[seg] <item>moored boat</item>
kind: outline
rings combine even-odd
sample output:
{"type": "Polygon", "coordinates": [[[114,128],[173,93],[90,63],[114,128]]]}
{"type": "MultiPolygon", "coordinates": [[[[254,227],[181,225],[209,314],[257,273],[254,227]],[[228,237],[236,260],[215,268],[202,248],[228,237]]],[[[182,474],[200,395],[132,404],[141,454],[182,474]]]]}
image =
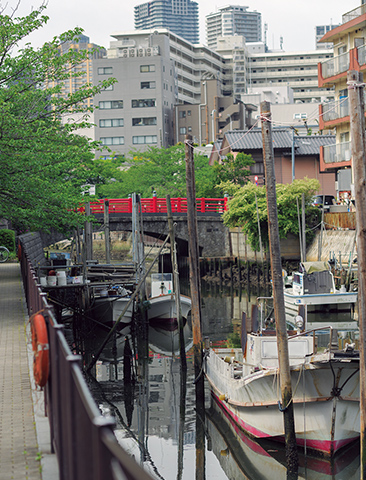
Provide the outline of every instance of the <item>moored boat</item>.
{"type": "MultiPolygon", "coordinates": [[[[148,317],[150,325],[156,327],[162,327],[166,330],[170,326],[173,331],[177,328],[178,316],[176,306],[176,296],[173,290],[173,277],[171,273],[158,273],[151,276],[151,295],[148,299],[148,317]]],[[[183,322],[186,322],[189,316],[191,309],[191,300],[188,296],[180,295],[181,310],[183,319],[183,322]]]]}
{"type": "Polygon", "coordinates": [[[344,284],[338,290],[335,285],[334,276],[326,262],[302,262],[299,271],[294,272],[287,282],[285,279],[284,301],[285,299],[286,321],[295,325],[295,317],[300,314],[304,318],[306,330],[331,325],[338,330],[342,330],[353,331],[358,329],[358,325],[356,317],[355,309],[357,301],[357,291],[347,291],[344,284]]]}
{"type": "MultiPolygon", "coordinates": [[[[359,386],[359,353],[350,346],[344,351],[329,349],[321,353],[316,352],[315,332],[303,332],[289,337],[289,357],[292,387],[296,438],[298,444],[326,455],[331,455],[360,436],[359,386]]],[[[223,410],[235,421],[238,426],[255,438],[265,438],[284,441],[283,406],[280,402],[281,398],[279,380],[279,372],[276,337],[274,333],[262,332],[262,334],[252,333],[247,335],[244,352],[240,349],[210,349],[205,361],[205,373],[210,384],[213,397],[223,410]]],[[[329,328],[331,340],[333,329],[329,328]]]]}

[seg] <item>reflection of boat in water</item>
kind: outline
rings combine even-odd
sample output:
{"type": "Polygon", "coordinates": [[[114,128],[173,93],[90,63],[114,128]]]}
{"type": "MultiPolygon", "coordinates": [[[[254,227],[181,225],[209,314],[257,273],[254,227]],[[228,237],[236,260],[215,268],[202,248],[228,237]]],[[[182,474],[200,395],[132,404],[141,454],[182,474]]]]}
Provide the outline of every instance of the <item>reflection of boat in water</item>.
{"type": "MultiPolygon", "coordinates": [[[[158,327],[149,326],[149,346],[153,352],[165,355],[179,355],[180,351],[178,323],[173,324],[171,323],[164,328],[164,324],[158,327]]],[[[187,321],[183,328],[183,334],[185,349],[186,352],[193,346],[192,331],[187,321]]]]}
{"type": "MultiPolygon", "coordinates": [[[[360,429],[359,386],[359,353],[350,348],[346,351],[332,350],[331,341],[329,350],[317,354],[315,337],[310,331],[288,337],[288,346],[294,408],[295,428],[297,443],[311,449],[330,455],[359,437],[360,429]]],[[[242,429],[257,438],[270,438],[283,441],[284,432],[283,415],[279,408],[281,398],[280,393],[276,332],[263,331],[259,333],[248,333],[243,349],[211,349],[205,361],[206,375],[211,385],[212,394],[221,407],[231,416],[242,429]]]]}
{"type": "Polygon", "coordinates": [[[304,317],[306,329],[309,329],[328,326],[330,323],[339,330],[354,330],[358,328],[357,323],[354,318],[354,310],[357,300],[357,291],[348,292],[343,284],[339,290],[336,289],[333,273],[330,270],[329,265],[325,262],[305,262],[300,264],[300,270],[293,273],[289,279],[284,278],[285,282],[285,289],[284,294],[286,314],[286,320],[295,326],[295,317],[299,314],[304,317]]]}
{"type": "MultiPolygon", "coordinates": [[[[285,447],[273,442],[258,442],[247,436],[224,410],[213,400],[210,408],[206,412],[206,420],[207,430],[213,451],[217,458],[223,470],[229,479],[242,480],[283,480],[286,476],[285,447]]],[[[309,480],[358,480],[360,476],[359,449],[357,445],[344,449],[336,455],[330,458],[321,458],[303,454],[303,450],[299,448],[299,478],[305,478],[309,480]]]]}
{"type": "MultiPolygon", "coordinates": [[[[157,273],[151,275],[151,295],[148,299],[148,313],[149,323],[151,326],[158,327],[162,326],[165,330],[169,324],[176,325],[177,321],[176,297],[173,291],[173,277],[171,273],[157,273]]],[[[184,295],[180,295],[182,316],[184,321],[186,321],[191,310],[191,299],[184,295]]]]}

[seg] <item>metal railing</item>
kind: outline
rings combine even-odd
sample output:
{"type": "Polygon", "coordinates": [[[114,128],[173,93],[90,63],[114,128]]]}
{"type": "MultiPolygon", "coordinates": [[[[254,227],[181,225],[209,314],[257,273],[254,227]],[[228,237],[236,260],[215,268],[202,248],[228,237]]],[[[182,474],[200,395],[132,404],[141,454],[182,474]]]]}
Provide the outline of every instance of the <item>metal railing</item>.
{"type": "Polygon", "coordinates": [[[362,5],[342,15],[342,24],[346,23],[366,13],[366,5],[362,5]]]}
{"type": "Polygon", "coordinates": [[[350,161],[351,157],[351,142],[344,142],[342,143],[328,145],[323,147],[324,157],[324,163],[328,164],[333,163],[341,162],[350,161]]]}
{"type": "Polygon", "coordinates": [[[323,78],[327,78],[331,77],[340,73],[346,72],[349,68],[350,62],[349,56],[349,52],[346,52],[326,61],[321,63],[322,67],[322,74],[323,78]]]}
{"type": "Polygon", "coordinates": [[[60,480],[152,480],[151,476],[138,465],[125,451],[118,443],[113,431],[115,424],[114,420],[102,416],[88,388],[80,366],[82,357],[72,354],[63,333],[63,325],[57,323],[52,311],[52,306],[48,304],[46,294],[42,293],[35,271],[22,248],[20,261],[23,281],[29,315],[41,311],[46,320],[49,338],[49,349],[50,373],[48,382],[44,388],[46,406],[50,427],[52,451],[56,454],[58,460],[60,480]]]}
{"type": "Polygon", "coordinates": [[[337,101],[323,104],[323,119],[326,123],[326,121],[331,121],[348,116],[349,116],[349,103],[348,98],[344,98],[337,101]]]}

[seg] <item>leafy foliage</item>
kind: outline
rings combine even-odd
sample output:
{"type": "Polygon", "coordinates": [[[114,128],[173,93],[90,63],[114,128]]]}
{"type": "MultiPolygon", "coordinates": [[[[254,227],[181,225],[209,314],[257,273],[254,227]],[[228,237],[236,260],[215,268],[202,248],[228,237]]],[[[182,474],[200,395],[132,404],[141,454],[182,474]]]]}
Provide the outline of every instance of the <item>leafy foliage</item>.
{"type": "Polygon", "coordinates": [[[224,182],[232,182],[237,185],[244,186],[248,182],[248,178],[250,174],[249,166],[255,163],[253,160],[251,155],[248,155],[241,152],[236,155],[235,158],[233,154],[229,153],[226,157],[222,159],[221,163],[215,162],[213,167],[217,178],[217,183],[220,184],[224,182]]]}
{"type": "Polygon", "coordinates": [[[15,250],[15,234],[13,230],[5,229],[1,229],[0,232],[0,246],[5,246],[10,252],[14,252],[15,250]]]}
{"type": "MultiPolygon", "coordinates": [[[[124,198],[133,193],[138,193],[146,198],[151,196],[155,190],[158,197],[164,197],[168,194],[173,197],[186,197],[186,173],[185,150],[183,143],[167,148],[150,147],[146,152],[132,151],[125,163],[130,167],[122,171],[120,166],[114,170],[113,178],[117,181],[107,182],[98,186],[98,195],[104,197],[124,198]]],[[[195,169],[196,191],[197,197],[206,197],[215,196],[215,185],[216,181],[214,169],[209,165],[207,157],[200,155],[195,155],[195,169]]]]}
{"type": "Polygon", "coordinates": [[[94,53],[75,49],[61,51],[60,47],[66,42],[75,42],[83,30],[77,28],[67,32],[34,50],[28,42],[23,49],[16,51],[19,42],[47,22],[48,18],[42,14],[43,6],[26,17],[18,18],[2,13],[0,31],[0,217],[10,220],[17,230],[54,228],[65,231],[80,223],[81,217],[72,210],[81,202],[81,187],[90,175],[86,165],[93,156],[93,148],[97,147],[86,138],[75,134],[76,129],[89,127],[88,115],[92,109],[85,107],[85,99],[91,97],[112,83],[114,79],[105,81],[96,86],[85,84],[76,92],[61,97],[62,82],[79,75],[77,67],[94,53]]]}
{"type": "MultiPolygon", "coordinates": [[[[228,201],[228,211],[225,212],[223,218],[224,222],[227,226],[234,227],[240,226],[247,235],[249,243],[256,251],[260,251],[256,202],[257,198],[259,220],[261,232],[262,242],[266,248],[268,245],[268,227],[266,193],[266,186],[260,187],[256,186],[252,183],[248,183],[245,187],[232,189],[229,193],[234,196],[228,201]]],[[[290,234],[299,235],[298,211],[297,204],[301,211],[301,200],[303,192],[305,197],[307,236],[309,242],[313,235],[311,228],[318,222],[319,216],[319,210],[311,205],[315,193],[320,187],[319,182],[315,179],[306,179],[302,180],[296,180],[291,184],[277,184],[276,187],[279,231],[280,238],[285,238],[290,234]]]]}

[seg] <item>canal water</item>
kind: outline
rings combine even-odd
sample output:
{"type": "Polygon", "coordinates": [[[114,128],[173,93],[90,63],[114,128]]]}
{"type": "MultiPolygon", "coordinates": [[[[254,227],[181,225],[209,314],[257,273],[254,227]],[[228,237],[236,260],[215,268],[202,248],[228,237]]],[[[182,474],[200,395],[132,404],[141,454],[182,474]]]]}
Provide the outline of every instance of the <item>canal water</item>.
{"type": "MultiPolygon", "coordinates": [[[[119,442],[127,452],[151,474],[152,478],[170,480],[190,480],[194,478],[204,480],[244,480],[285,479],[287,475],[284,448],[276,443],[259,443],[248,437],[230,421],[211,398],[209,387],[205,384],[205,395],[204,408],[196,405],[191,326],[189,322],[185,328],[185,339],[187,351],[187,375],[182,370],[177,345],[177,339],[172,332],[168,332],[163,339],[150,328],[148,348],[138,333],[138,358],[134,364],[130,364],[129,347],[134,348],[134,341],[128,341],[127,354],[124,362],[116,345],[97,362],[93,377],[87,378],[96,401],[104,415],[114,417],[116,424],[115,433],[119,442]]],[[[240,329],[242,312],[250,313],[252,304],[256,303],[256,297],[267,293],[256,291],[250,294],[217,285],[202,284],[202,332],[216,346],[228,341],[233,347],[240,337],[240,329]]],[[[303,450],[299,450],[299,478],[311,480],[336,479],[358,480],[360,476],[359,459],[359,442],[348,448],[334,458],[324,459],[306,454],[303,450]]],[[[126,355],[126,342],[123,349],[126,355]]],[[[92,354],[86,350],[86,356],[92,354]]]]}

